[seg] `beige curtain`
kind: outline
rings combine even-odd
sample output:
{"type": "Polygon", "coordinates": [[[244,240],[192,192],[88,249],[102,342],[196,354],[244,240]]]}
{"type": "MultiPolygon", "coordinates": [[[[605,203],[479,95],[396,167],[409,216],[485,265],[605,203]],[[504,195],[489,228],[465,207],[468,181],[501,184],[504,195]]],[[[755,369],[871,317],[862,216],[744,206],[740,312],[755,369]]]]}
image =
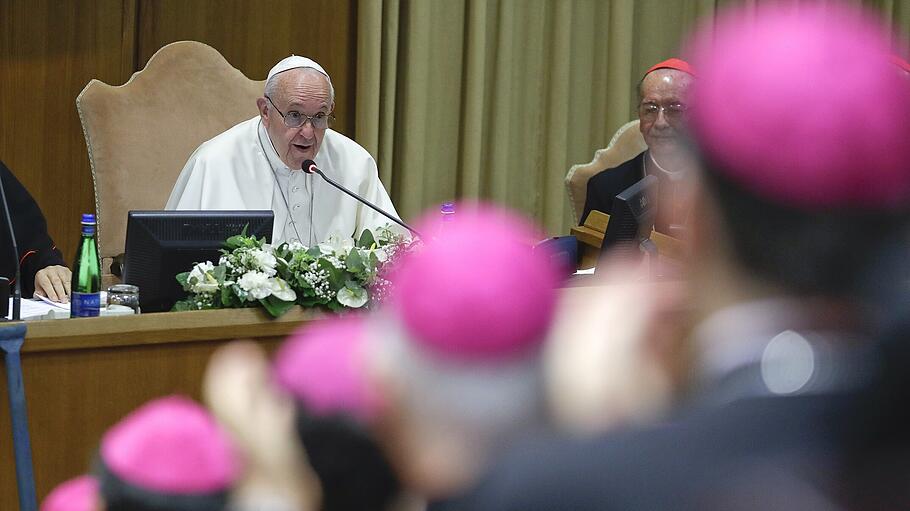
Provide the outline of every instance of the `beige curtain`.
{"type": "MultiPolygon", "coordinates": [[[[552,235],[567,233],[573,219],[563,180],[569,165],[589,161],[596,149],[605,146],[617,128],[634,117],[636,83],[651,64],[676,54],[680,41],[696,21],[714,14],[720,1],[707,0],[359,0],[355,138],[377,158],[381,176],[403,218],[411,219],[449,199],[483,198],[523,211],[538,220],[552,235]]],[[[870,3],[883,11],[887,22],[910,29],[910,11],[905,0],[881,0],[870,3]]],[[[906,40],[895,44],[906,51],[906,40]]]]}

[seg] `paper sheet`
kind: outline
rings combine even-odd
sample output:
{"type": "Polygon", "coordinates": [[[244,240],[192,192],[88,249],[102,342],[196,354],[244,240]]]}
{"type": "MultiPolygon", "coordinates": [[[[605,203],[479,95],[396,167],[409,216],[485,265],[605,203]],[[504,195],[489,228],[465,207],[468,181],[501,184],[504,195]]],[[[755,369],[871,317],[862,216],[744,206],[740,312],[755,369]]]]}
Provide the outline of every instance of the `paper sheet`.
{"type": "MultiPolygon", "coordinates": [[[[22,299],[21,302],[20,316],[22,320],[39,319],[52,319],[60,317],[69,317],[69,304],[49,303],[40,300],[22,299]]],[[[8,312],[7,319],[11,319],[12,309],[12,298],[10,298],[8,312]]]]}

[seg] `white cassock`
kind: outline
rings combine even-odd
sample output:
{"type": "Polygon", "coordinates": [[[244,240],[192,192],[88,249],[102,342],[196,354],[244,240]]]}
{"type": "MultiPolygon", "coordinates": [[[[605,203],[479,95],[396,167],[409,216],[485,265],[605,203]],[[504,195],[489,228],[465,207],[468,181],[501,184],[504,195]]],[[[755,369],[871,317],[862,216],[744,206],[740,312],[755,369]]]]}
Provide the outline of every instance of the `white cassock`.
{"type": "MultiPolygon", "coordinates": [[[[170,210],[272,210],[275,214],[272,242],[297,241],[310,246],[334,236],[344,238],[359,237],[362,230],[392,224],[385,217],[328,184],[320,176],[290,169],[281,162],[258,115],[233,127],[202,144],[190,157],[178,178],[165,207],[170,210]]],[[[328,128],[314,161],[326,176],[398,218],[390,198],[379,179],[376,163],[370,154],[356,142],[328,128]]]]}

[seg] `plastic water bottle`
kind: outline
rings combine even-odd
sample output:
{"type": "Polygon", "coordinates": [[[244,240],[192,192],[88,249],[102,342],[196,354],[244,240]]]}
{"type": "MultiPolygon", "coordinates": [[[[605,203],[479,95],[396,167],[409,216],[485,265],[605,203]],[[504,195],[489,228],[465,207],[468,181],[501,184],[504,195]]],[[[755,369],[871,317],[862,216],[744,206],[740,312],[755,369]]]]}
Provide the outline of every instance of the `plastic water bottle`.
{"type": "Polygon", "coordinates": [[[101,267],[96,237],[96,222],[94,214],[83,214],[81,224],[82,234],[73,268],[71,286],[71,317],[87,317],[98,316],[100,312],[101,267]]]}

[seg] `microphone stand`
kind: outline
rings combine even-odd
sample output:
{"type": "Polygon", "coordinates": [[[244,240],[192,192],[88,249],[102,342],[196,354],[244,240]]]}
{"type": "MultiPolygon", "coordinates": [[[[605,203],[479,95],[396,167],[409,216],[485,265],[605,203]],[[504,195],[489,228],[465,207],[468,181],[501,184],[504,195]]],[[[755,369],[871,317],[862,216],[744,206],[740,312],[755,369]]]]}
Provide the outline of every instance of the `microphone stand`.
{"type": "Polygon", "coordinates": [[[651,280],[657,280],[659,276],[658,273],[658,249],[656,244],[649,238],[644,238],[639,245],[640,250],[646,254],[648,258],[649,274],[651,280]]]}
{"type": "Polygon", "coordinates": [[[302,166],[303,171],[310,174],[314,173],[319,175],[327,182],[341,191],[355,199],[363,203],[392,221],[406,229],[419,238],[422,237],[417,231],[409,226],[399,219],[339,184],[325,175],[316,165],[312,160],[305,160],[302,166]]]}
{"type": "Polygon", "coordinates": [[[8,205],[7,197],[3,186],[2,179],[0,179],[0,195],[5,213],[10,235],[15,265],[15,283],[13,293],[13,308],[11,318],[14,322],[21,319],[21,287],[20,262],[18,248],[8,205]]]}

